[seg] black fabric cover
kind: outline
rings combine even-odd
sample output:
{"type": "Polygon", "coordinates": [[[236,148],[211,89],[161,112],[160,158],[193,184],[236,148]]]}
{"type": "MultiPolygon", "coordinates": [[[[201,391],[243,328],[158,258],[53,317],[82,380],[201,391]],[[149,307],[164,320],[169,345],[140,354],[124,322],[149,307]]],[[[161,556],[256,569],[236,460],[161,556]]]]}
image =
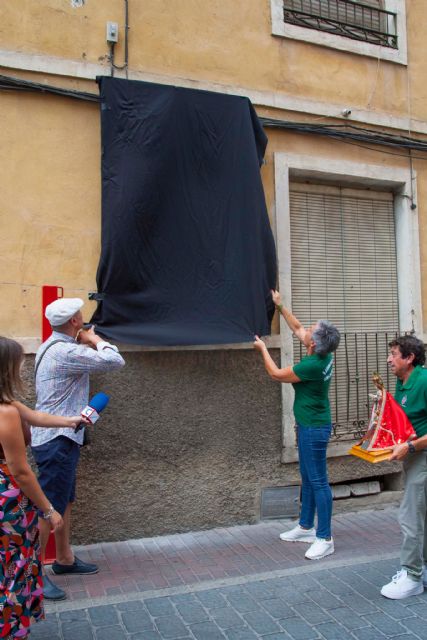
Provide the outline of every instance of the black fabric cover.
{"type": "Polygon", "coordinates": [[[221,344],[252,341],[254,334],[268,335],[273,309],[270,292],[276,283],[276,260],[274,242],[267,214],[260,174],[260,167],[267,141],[250,101],[241,97],[107,77],[98,78],[101,97],[102,167],[102,242],[97,281],[100,302],[92,320],[101,334],[115,341],[145,345],[221,344]]]}

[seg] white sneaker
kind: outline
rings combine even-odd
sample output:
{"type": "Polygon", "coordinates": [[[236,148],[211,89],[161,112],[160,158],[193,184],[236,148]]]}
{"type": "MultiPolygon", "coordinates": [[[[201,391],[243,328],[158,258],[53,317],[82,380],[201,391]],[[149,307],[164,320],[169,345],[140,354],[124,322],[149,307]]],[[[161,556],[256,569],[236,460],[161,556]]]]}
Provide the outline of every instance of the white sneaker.
{"type": "Polygon", "coordinates": [[[295,542],[304,542],[311,543],[315,541],[316,537],[314,528],[308,529],[304,529],[298,524],[292,529],[288,531],[281,533],[279,537],[282,541],[295,542]]]}
{"type": "Polygon", "coordinates": [[[305,554],[305,558],[312,560],[318,560],[323,558],[330,554],[334,553],[334,543],[332,538],[329,540],[318,538],[317,537],[305,554]]]}
{"type": "Polygon", "coordinates": [[[400,569],[392,579],[391,582],[382,587],[381,591],[381,595],[391,599],[403,599],[410,596],[422,594],[424,590],[423,581],[414,581],[409,577],[406,569],[400,569]]]}

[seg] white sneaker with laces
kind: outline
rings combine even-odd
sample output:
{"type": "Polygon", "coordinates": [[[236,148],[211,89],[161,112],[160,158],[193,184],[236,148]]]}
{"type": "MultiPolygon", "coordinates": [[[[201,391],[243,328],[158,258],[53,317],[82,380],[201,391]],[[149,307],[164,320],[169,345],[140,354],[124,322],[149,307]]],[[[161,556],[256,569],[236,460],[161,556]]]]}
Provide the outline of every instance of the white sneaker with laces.
{"type": "Polygon", "coordinates": [[[329,540],[318,538],[317,537],[305,554],[305,558],[312,560],[319,560],[333,553],[334,553],[334,543],[332,538],[329,540]]]}
{"type": "Polygon", "coordinates": [[[424,590],[423,580],[415,581],[410,578],[406,569],[399,570],[389,583],[382,587],[381,591],[381,595],[391,599],[403,599],[410,596],[422,594],[424,590]]]}
{"type": "Polygon", "coordinates": [[[312,543],[316,539],[315,532],[314,528],[309,529],[305,529],[298,524],[292,529],[288,531],[281,533],[279,537],[282,541],[295,542],[301,542],[312,543]]]}

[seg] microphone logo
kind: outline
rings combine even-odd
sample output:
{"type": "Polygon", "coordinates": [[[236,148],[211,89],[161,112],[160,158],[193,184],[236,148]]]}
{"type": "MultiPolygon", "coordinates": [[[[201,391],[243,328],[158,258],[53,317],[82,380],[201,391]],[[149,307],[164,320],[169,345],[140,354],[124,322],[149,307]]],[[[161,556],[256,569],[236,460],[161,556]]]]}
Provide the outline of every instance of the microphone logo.
{"type": "Polygon", "coordinates": [[[100,416],[98,412],[93,408],[91,406],[87,406],[82,410],[81,415],[89,420],[91,424],[95,424],[99,418],[100,416]]]}

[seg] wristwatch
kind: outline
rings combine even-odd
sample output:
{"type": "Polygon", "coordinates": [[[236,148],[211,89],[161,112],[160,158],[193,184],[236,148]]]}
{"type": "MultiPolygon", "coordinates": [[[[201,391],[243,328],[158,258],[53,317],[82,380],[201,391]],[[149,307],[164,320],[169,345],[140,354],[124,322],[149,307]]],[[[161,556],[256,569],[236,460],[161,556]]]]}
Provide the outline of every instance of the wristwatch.
{"type": "Polygon", "coordinates": [[[410,441],[408,443],[407,441],[408,449],[408,453],[414,454],[416,451],[414,444],[410,441]]]}

